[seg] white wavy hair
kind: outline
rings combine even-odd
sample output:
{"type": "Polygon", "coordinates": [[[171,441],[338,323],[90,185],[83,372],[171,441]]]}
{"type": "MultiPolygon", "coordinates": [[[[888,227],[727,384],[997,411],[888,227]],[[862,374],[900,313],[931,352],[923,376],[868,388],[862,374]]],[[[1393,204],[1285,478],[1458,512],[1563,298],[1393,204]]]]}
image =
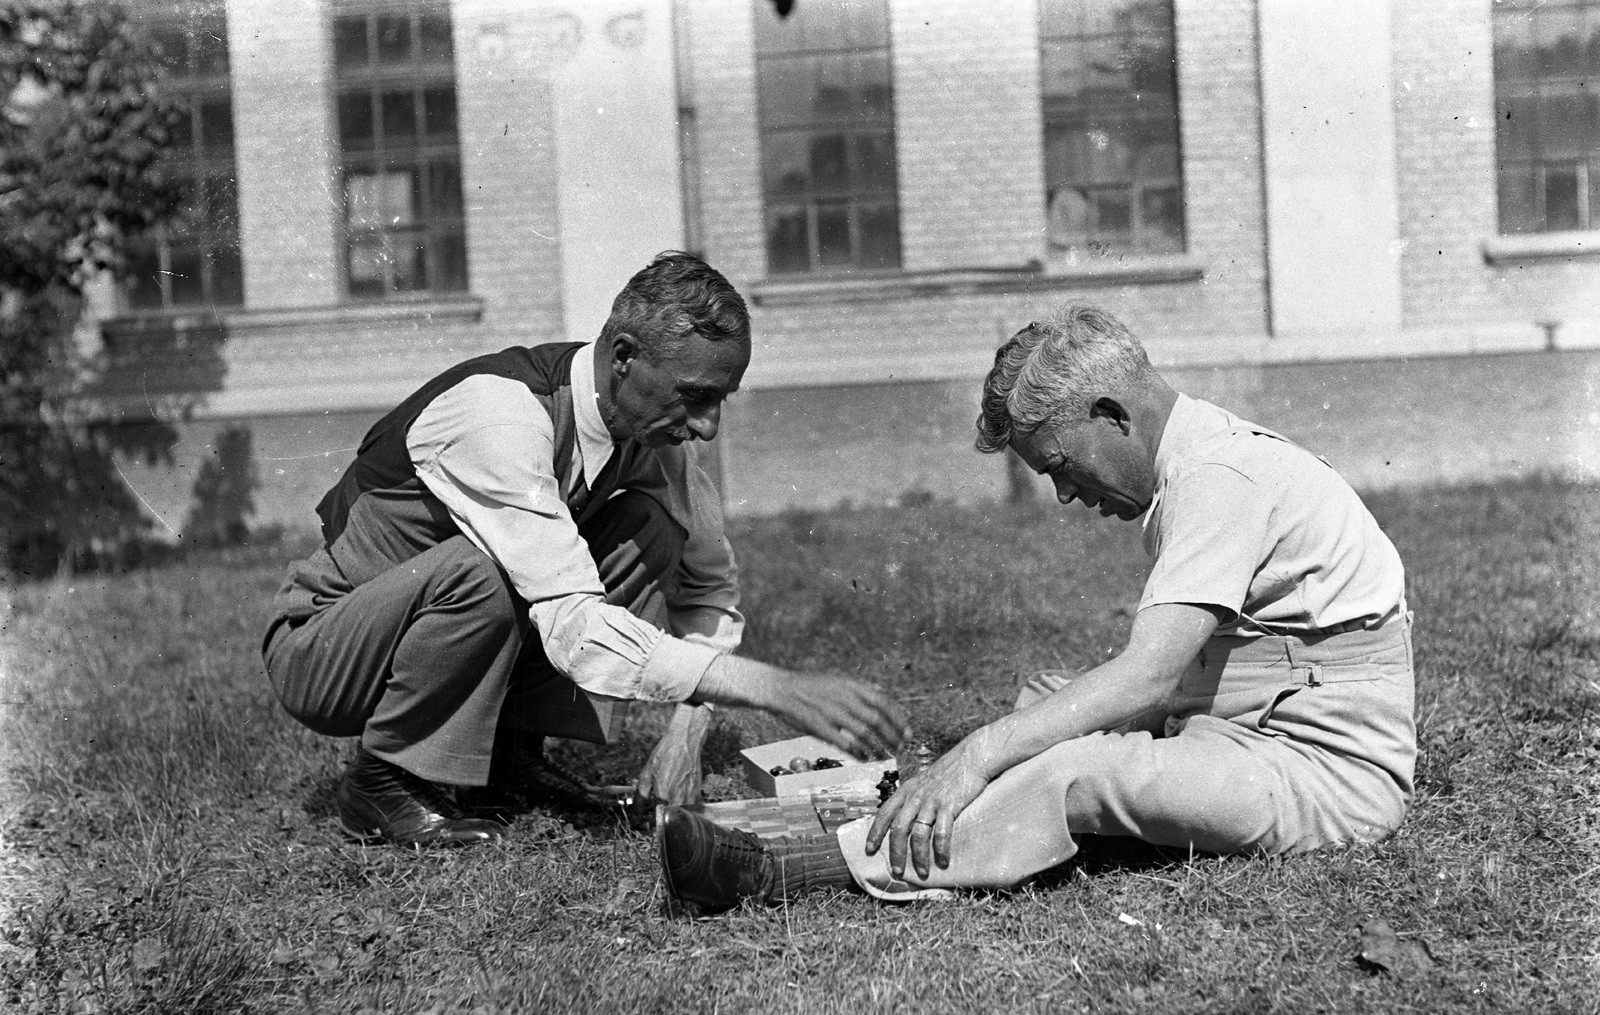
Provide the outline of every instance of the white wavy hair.
{"type": "Polygon", "coordinates": [[[997,350],[994,365],[984,381],[975,447],[984,454],[1005,450],[1015,433],[1031,433],[1049,425],[1088,420],[1091,401],[1102,394],[1123,391],[1147,379],[1154,371],[1143,347],[1120,321],[1095,307],[1072,305],[1055,312],[1048,320],[1029,324],[997,350]]]}

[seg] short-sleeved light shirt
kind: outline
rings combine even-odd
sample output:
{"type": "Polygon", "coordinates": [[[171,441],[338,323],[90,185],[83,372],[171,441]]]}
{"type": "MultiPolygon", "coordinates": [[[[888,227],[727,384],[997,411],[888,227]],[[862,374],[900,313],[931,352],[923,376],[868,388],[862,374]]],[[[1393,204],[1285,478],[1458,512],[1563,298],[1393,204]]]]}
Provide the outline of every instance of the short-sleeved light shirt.
{"type": "Polygon", "coordinates": [[[1378,627],[1404,608],[1404,571],[1398,552],[1348,483],[1331,467],[1305,450],[1214,405],[1179,394],[1161,439],[1156,460],[1157,486],[1144,522],[1145,549],[1155,561],[1139,605],[1141,610],[1157,604],[1182,603],[1221,607],[1229,616],[1216,633],[1241,635],[1288,634],[1300,636],[1378,627]]]}

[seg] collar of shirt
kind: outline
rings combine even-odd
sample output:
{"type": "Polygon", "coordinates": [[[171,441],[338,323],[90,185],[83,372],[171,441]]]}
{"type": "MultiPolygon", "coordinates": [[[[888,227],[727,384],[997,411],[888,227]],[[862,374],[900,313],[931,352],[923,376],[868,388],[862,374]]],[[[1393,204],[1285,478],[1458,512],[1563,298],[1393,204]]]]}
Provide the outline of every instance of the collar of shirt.
{"type": "Polygon", "coordinates": [[[1158,448],[1155,462],[1156,486],[1150,506],[1143,516],[1142,525],[1148,546],[1151,522],[1155,517],[1167,483],[1185,457],[1185,452],[1200,439],[1212,433],[1230,428],[1238,422],[1228,412],[1210,403],[1190,397],[1180,392],[1167,421],[1158,448]]]}
{"type": "Polygon", "coordinates": [[[595,343],[591,341],[579,349],[572,360],[571,384],[578,449],[582,461],[585,484],[592,488],[597,477],[613,452],[614,443],[599,411],[594,365],[595,343]]]}

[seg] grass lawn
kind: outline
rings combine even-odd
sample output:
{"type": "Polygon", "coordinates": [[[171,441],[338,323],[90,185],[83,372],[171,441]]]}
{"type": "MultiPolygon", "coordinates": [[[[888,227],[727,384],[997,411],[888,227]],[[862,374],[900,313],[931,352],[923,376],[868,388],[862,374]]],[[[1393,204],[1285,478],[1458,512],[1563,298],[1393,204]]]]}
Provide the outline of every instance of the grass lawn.
{"type": "MultiPolygon", "coordinates": [[[[503,843],[475,850],[415,853],[345,844],[332,819],[332,791],[351,743],[317,738],[278,711],[258,661],[265,606],[294,547],[261,547],[129,574],[10,588],[0,614],[0,1011],[564,1012],[1393,1011],[1600,1012],[1600,488],[1524,484],[1375,495],[1368,500],[1406,559],[1415,614],[1422,753],[1417,804],[1400,834],[1384,844],[1284,859],[1186,858],[1103,839],[1023,891],[896,907],[843,893],[697,923],[665,919],[652,839],[619,823],[527,816],[503,843]],[[1361,923],[1381,917],[1434,961],[1402,978],[1357,963],[1361,923]]],[[[1047,505],[965,509],[939,505],[743,521],[734,527],[750,617],[747,651],[768,661],[857,672],[899,691],[923,734],[943,746],[1007,708],[1017,676],[1042,667],[1086,667],[1122,645],[1144,574],[1137,527],[1047,505]]],[[[562,759],[594,779],[624,782],[642,761],[663,713],[643,709],[619,746],[559,745],[562,759]]],[[[710,790],[733,794],[738,748],[788,734],[774,720],[729,709],[718,718],[708,756],[710,790]]]]}

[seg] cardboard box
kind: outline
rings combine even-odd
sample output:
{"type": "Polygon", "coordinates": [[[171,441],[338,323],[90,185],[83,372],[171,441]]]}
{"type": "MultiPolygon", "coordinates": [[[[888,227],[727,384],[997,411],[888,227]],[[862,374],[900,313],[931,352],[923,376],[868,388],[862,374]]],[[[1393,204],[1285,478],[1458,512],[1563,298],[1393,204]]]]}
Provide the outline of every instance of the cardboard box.
{"type": "Polygon", "coordinates": [[[885,772],[898,769],[895,759],[864,760],[852,756],[818,738],[809,735],[743,749],[747,783],[765,795],[779,797],[813,795],[821,791],[872,788],[882,779],[885,772]],[[845,763],[840,767],[776,776],[769,773],[772,768],[789,764],[797,756],[813,761],[827,756],[845,763]]]}

